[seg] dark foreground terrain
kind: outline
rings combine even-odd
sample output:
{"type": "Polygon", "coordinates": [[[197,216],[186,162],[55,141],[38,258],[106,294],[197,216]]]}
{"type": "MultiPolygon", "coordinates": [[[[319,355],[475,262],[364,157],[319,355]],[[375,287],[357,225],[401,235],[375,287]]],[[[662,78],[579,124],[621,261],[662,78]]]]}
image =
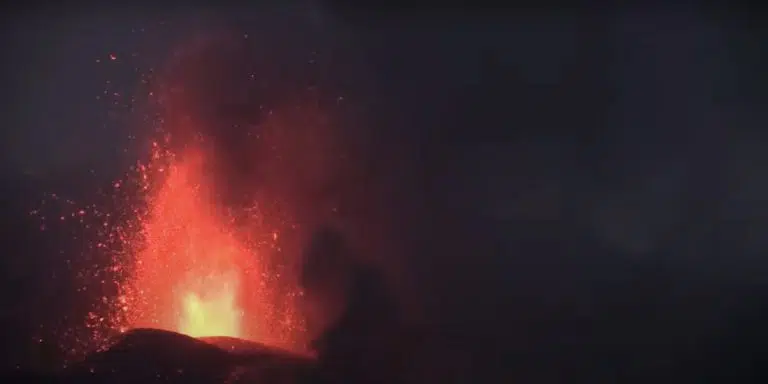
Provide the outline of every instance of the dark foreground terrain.
{"type": "Polygon", "coordinates": [[[109,350],[91,355],[87,359],[60,372],[47,374],[18,372],[7,376],[4,382],[33,383],[135,383],[288,383],[303,382],[308,379],[314,363],[313,359],[243,340],[228,338],[215,338],[197,339],[170,332],[146,329],[138,329],[128,333],[109,350]]]}

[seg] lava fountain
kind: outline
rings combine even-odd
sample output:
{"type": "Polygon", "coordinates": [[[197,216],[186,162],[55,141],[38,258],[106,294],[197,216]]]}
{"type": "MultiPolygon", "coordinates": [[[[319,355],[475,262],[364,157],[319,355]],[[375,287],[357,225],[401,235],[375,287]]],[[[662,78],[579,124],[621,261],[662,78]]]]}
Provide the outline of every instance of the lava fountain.
{"type": "Polygon", "coordinates": [[[140,294],[137,316],[133,320],[136,326],[146,326],[173,330],[193,336],[227,336],[242,337],[241,322],[243,311],[237,302],[237,293],[240,283],[238,263],[250,256],[226,229],[226,225],[216,214],[203,186],[200,173],[201,160],[199,156],[189,156],[182,164],[171,164],[167,169],[168,174],[164,184],[152,199],[149,213],[143,228],[145,242],[144,249],[138,250],[135,269],[134,290],[140,294]]]}
{"type": "Polygon", "coordinates": [[[173,331],[196,337],[215,336],[228,336],[248,339],[292,349],[296,348],[297,335],[301,332],[301,322],[296,315],[294,300],[301,293],[297,290],[279,290],[279,273],[274,270],[275,263],[267,259],[279,256],[279,248],[275,246],[278,232],[263,225],[258,213],[237,216],[217,203],[211,176],[207,173],[205,152],[200,148],[189,149],[178,155],[155,144],[150,165],[138,167],[147,193],[147,210],[140,221],[140,233],[132,247],[133,257],[130,276],[122,285],[120,302],[127,303],[123,308],[127,328],[148,327],[173,331]]]}
{"type": "Polygon", "coordinates": [[[152,123],[150,156],[135,164],[126,176],[99,197],[105,199],[104,207],[76,207],[71,217],[87,227],[84,235],[87,254],[76,267],[82,300],[89,303],[84,330],[77,323],[71,327],[78,349],[101,349],[119,332],[135,328],[157,328],[197,337],[232,336],[299,352],[306,352],[307,332],[302,311],[304,298],[298,282],[299,240],[318,218],[335,215],[338,198],[326,197],[338,174],[352,165],[346,151],[336,140],[335,128],[330,124],[326,104],[336,109],[340,101],[335,97],[325,104],[316,93],[298,93],[294,103],[287,96],[263,105],[274,94],[291,94],[291,86],[273,86],[268,93],[254,76],[262,65],[238,44],[204,41],[174,55],[166,70],[160,70],[149,87],[146,121],[152,123]],[[264,94],[270,96],[254,101],[243,95],[264,94]]]}

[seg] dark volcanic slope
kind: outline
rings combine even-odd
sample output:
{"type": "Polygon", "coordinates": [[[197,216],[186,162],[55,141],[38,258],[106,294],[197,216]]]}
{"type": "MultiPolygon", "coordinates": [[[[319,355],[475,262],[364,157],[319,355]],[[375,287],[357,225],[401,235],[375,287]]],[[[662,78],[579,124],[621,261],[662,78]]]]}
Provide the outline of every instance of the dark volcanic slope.
{"type": "Polygon", "coordinates": [[[139,329],[127,333],[109,350],[94,354],[84,361],[66,370],[60,379],[64,382],[91,383],[149,383],[153,382],[176,383],[216,383],[261,382],[288,383],[295,382],[306,373],[313,363],[311,359],[268,347],[260,344],[232,338],[210,338],[204,341],[171,332],[146,329],[139,329]]]}
{"type": "Polygon", "coordinates": [[[229,378],[229,383],[296,383],[309,372],[313,365],[314,361],[311,357],[297,354],[285,350],[246,340],[229,337],[208,337],[201,340],[221,348],[229,353],[235,365],[229,378]]]}
{"type": "Polygon", "coordinates": [[[241,356],[245,358],[275,358],[291,360],[306,361],[310,357],[302,355],[283,349],[243,339],[232,337],[217,336],[215,337],[203,337],[196,339],[198,340],[213,345],[226,351],[236,356],[241,356]]]}

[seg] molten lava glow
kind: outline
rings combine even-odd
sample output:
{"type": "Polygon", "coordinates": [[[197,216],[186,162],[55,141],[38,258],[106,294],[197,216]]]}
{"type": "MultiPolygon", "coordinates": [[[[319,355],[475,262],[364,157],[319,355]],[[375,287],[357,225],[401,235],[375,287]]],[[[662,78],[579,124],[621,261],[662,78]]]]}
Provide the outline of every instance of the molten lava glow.
{"type": "Polygon", "coordinates": [[[44,231],[56,224],[68,228],[74,221],[85,233],[75,240],[85,239],[81,259],[66,260],[66,265],[77,271],[78,289],[87,308],[84,324],[79,323],[54,331],[69,359],[80,359],[91,351],[108,347],[116,335],[134,328],[155,328],[178,332],[195,337],[226,336],[242,338],[298,352],[306,352],[306,326],[298,309],[302,294],[290,261],[294,256],[281,248],[282,234],[297,231],[299,227],[273,208],[268,216],[261,207],[275,202],[254,197],[251,203],[247,197],[242,205],[225,205],[216,193],[222,191],[214,185],[210,158],[200,145],[178,153],[165,148],[171,146],[166,141],[153,143],[151,160],[137,164],[124,180],[116,181],[106,195],[111,203],[83,206],[52,194],[48,199],[67,211],[55,213],[42,208],[30,213],[41,218],[40,230],[44,231]]]}
{"type": "Polygon", "coordinates": [[[110,188],[100,189],[86,205],[51,194],[31,213],[40,218],[40,230],[68,237],[76,244],[63,250],[59,270],[73,275],[78,285],[73,299],[60,306],[75,304],[67,318],[46,327],[45,333],[60,339],[60,347],[77,358],[92,350],[107,347],[115,335],[133,328],[148,327],[179,332],[196,337],[233,336],[299,352],[306,351],[308,333],[299,309],[303,299],[297,276],[300,251],[297,239],[304,237],[309,224],[336,208],[333,199],[315,199],[317,186],[330,185],[337,174],[351,165],[345,149],[336,142],[333,127],[320,101],[269,110],[266,119],[231,152],[242,156],[228,156],[211,133],[226,122],[212,121],[208,113],[195,113],[209,103],[216,105],[219,95],[211,95],[208,88],[219,89],[216,75],[222,71],[192,51],[192,60],[173,59],[180,67],[143,75],[142,84],[148,84],[150,112],[142,118],[153,126],[151,156],[136,163],[122,180],[114,180],[110,188]],[[235,187],[216,184],[228,178],[212,170],[240,172],[259,169],[247,177],[236,177],[235,187]],[[255,166],[240,166],[251,160],[255,166]],[[82,254],[68,256],[75,249],[82,254]]]}
{"type": "Polygon", "coordinates": [[[228,224],[216,215],[212,203],[201,185],[200,158],[191,157],[180,164],[170,164],[162,173],[168,172],[164,184],[152,199],[147,218],[143,224],[144,248],[139,250],[132,291],[139,295],[133,325],[168,329],[196,336],[242,336],[239,319],[242,315],[237,296],[239,285],[239,264],[256,257],[243,248],[228,230],[228,224]]]}
{"type": "MultiPolygon", "coordinates": [[[[147,327],[170,330],[196,337],[213,336],[230,336],[250,339],[286,347],[292,347],[294,333],[300,328],[290,303],[296,292],[278,292],[266,257],[276,255],[275,247],[252,241],[245,234],[253,232],[254,226],[239,227],[234,217],[226,214],[216,203],[210,181],[204,172],[206,158],[201,151],[189,151],[180,156],[156,149],[155,167],[141,167],[144,180],[156,179],[157,190],[148,194],[148,210],[141,222],[141,239],[135,246],[133,273],[122,289],[128,305],[125,314],[128,328],[147,327]]],[[[277,236],[270,230],[264,238],[275,240],[277,236]]]]}
{"type": "Polygon", "coordinates": [[[196,293],[187,293],[183,300],[184,309],[179,326],[179,331],[194,337],[217,336],[241,337],[240,327],[242,312],[235,303],[236,291],[225,282],[223,291],[202,300],[196,293]]]}

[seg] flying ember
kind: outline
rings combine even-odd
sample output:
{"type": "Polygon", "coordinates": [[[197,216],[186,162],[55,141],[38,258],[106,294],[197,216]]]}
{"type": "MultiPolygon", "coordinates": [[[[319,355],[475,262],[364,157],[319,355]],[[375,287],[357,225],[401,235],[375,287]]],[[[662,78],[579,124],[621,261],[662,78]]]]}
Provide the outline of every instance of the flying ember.
{"type": "MultiPolygon", "coordinates": [[[[82,296],[88,311],[83,322],[55,332],[66,354],[65,361],[78,360],[92,351],[109,347],[117,334],[136,328],[153,328],[176,332],[195,337],[224,336],[240,338],[297,352],[305,352],[307,337],[304,319],[299,310],[302,292],[290,266],[293,255],[285,254],[280,244],[286,233],[297,230],[298,226],[274,208],[267,215],[261,205],[274,206],[277,202],[255,197],[240,204],[225,204],[217,194],[222,188],[216,188],[211,156],[201,141],[181,151],[174,151],[166,141],[153,143],[150,161],[138,163],[124,179],[113,183],[109,196],[113,204],[82,206],[51,193],[50,201],[71,212],[52,215],[56,222],[65,225],[71,221],[84,229],[85,247],[80,263],[66,261],[77,270],[78,293],[82,296]]],[[[30,213],[41,218],[41,230],[46,231],[46,217],[42,208],[30,213]]]]}
{"type": "Polygon", "coordinates": [[[81,359],[93,351],[106,349],[116,340],[113,336],[137,328],[152,328],[176,332],[195,337],[227,336],[245,339],[296,352],[307,352],[307,336],[305,320],[300,310],[303,296],[297,277],[295,248],[286,241],[296,239],[301,227],[293,219],[284,203],[278,198],[252,190],[235,204],[221,198],[222,186],[217,185],[215,159],[201,139],[179,150],[173,149],[167,134],[163,141],[152,142],[150,160],[138,162],[122,180],[111,182],[111,190],[101,195],[109,201],[84,206],[51,193],[44,202],[65,210],[57,212],[42,207],[29,213],[41,219],[40,231],[46,231],[51,222],[45,218],[50,214],[55,223],[69,228],[82,227],[82,235],[73,235],[72,240],[84,240],[81,258],[65,263],[74,268],[84,319],[79,323],[78,308],[73,308],[73,322],[50,330],[65,355],[64,364],[81,359]]]}
{"type": "MultiPolygon", "coordinates": [[[[218,52],[190,50],[188,59],[173,61],[151,84],[148,119],[153,125],[150,157],[137,162],[125,177],[111,182],[106,194],[99,190],[100,202],[83,207],[73,203],[74,213],[55,216],[62,227],[76,221],[84,230],[76,245],[84,254],[74,258],[79,302],[85,308],[73,310],[72,323],[79,321],[79,312],[87,312],[85,324],[64,325],[64,345],[74,356],[110,344],[115,334],[137,328],[157,328],[196,337],[225,336],[241,338],[295,351],[305,351],[308,336],[301,310],[302,293],[297,276],[300,251],[298,243],[305,229],[303,223],[313,218],[312,205],[299,198],[306,184],[323,183],[330,171],[331,135],[326,134],[328,120],[313,104],[292,106],[287,114],[271,110],[254,130],[238,114],[211,112],[210,105],[229,105],[221,94],[209,91],[219,89],[218,75],[230,73],[216,66],[236,62],[238,57],[221,59],[218,52]]],[[[53,224],[41,214],[41,230],[53,224]]],[[[235,77],[225,85],[240,89],[235,77]]]]}
{"type": "Polygon", "coordinates": [[[264,220],[248,216],[244,224],[217,204],[210,179],[205,173],[206,158],[202,150],[192,149],[178,155],[156,146],[152,164],[139,167],[147,195],[148,210],[140,220],[139,235],[129,247],[133,253],[132,272],[121,286],[126,305],[123,310],[127,328],[149,327],[174,331],[196,337],[225,336],[244,338],[288,348],[295,348],[296,335],[301,331],[301,323],[296,316],[292,299],[297,296],[297,291],[288,292],[279,289],[268,257],[276,257],[276,247],[263,240],[277,241],[276,232],[253,224],[264,220]],[[252,233],[264,235],[254,239],[252,233]]]}
{"type": "Polygon", "coordinates": [[[165,182],[151,201],[150,210],[143,227],[145,245],[138,252],[132,289],[138,296],[136,311],[132,320],[134,326],[161,328],[186,333],[192,336],[245,336],[240,326],[243,313],[238,296],[241,274],[245,276],[256,269],[256,255],[239,243],[228,229],[228,223],[215,212],[210,196],[206,196],[201,173],[202,159],[198,156],[189,156],[179,164],[169,164],[165,182]]]}

